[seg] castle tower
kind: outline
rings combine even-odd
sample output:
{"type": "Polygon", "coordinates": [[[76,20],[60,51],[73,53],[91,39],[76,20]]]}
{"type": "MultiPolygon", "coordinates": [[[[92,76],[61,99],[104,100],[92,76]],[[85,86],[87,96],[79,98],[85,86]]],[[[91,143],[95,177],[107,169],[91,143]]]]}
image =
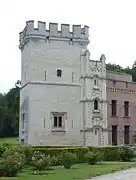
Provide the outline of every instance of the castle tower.
{"type": "Polygon", "coordinates": [[[101,55],[100,60],[98,61],[90,60],[90,55],[89,51],[85,51],[82,55],[82,61],[81,59],[82,64],[81,77],[82,90],[81,107],[83,113],[82,116],[82,129],[84,145],[91,146],[96,146],[107,145],[108,143],[108,139],[107,118],[107,105],[106,84],[106,66],[105,59],[106,61],[105,55],[101,55]]]}
{"type": "Polygon", "coordinates": [[[38,145],[82,145],[83,141],[81,133],[81,104],[80,102],[81,98],[81,86],[80,82],[81,72],[81,52],[86,50],[89,42],[89,29],[86,25],[82,29],[80,25],[73,25],[73,29],[70,33],[68,24],[61,24],[61,31],[58,31],[58,24],[54,23],[49,23],[49,30],[46,29],[46,22],[38,22],[38,28],[34,28],[34,21],[27,21],[26,26],[20,34],[20,43],[19,47],[21,51],[21,80],[20,103],[20,128],[19,132],[20,140],[27,144],[38,145]]]}

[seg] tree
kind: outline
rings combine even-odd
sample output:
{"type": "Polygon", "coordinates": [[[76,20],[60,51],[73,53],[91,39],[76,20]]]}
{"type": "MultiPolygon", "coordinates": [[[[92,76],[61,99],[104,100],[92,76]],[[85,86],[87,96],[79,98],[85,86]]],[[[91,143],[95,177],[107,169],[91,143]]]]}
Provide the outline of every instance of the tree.
{"type": "Polygon", "coordinates": [[[6,94],[0,94],[0,136],[13,136],[18,135],[19,127],[19,112],[20,94],[20,89],[19,87],[20,81],[17,81],[14,88],[10,89],[8,93],[6,94]]]}

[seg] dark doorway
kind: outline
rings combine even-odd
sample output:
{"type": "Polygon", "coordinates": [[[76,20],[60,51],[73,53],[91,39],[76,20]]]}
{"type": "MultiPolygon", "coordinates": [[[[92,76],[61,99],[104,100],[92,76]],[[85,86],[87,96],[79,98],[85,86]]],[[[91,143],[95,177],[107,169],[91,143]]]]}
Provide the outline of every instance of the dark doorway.
{"type": "Polygon", "coordinates": [[[124,143],[126,144],[130,144],[130,136],[129,125],[125,125],[124,128],[124,143]]]}
{"type": "Polygon", "coordinates": [[[112,145],[117,145],[117,125],[112,125],[112,145]]]}

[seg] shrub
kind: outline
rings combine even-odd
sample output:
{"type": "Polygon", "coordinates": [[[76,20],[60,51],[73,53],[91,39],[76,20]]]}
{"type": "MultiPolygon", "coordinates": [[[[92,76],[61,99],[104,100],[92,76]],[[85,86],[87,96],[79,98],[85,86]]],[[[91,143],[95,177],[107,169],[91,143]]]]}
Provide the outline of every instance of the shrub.
{"type": "Polygon", "coordinates": [[[51,159],[51,166],[55,166],[60,165],[60,163],[57,156],[52,156],[51,159]]]}
{"type": "Polygon", "coordinates": [[[66,169],[70,169],[73,164],[77,161],[77,156],[75,154],[65,151],[67,152],[62,152],[59,157],[59,158],[61,165],[63,165],[66,169]]]}
{"type": "Polygon", "coordinates": [[[0,144],[0,157],[2,157],[2,156],[6,150],[10,148],[11,146],[8,144],[7,144],[3,143],[5,144],[0,144]]]}
{"type": "Polygon", "coordinates": [[[69,152],[75,154],[77,157],[77,161],[80,162],[84,162],[84,153],[85,155],[88,151],[89,153],[89,148],[87,147],[73,147],[75,146],[71,147],[48,147],[46,148],[45,146],[41,146],[41,148],[39,147],[33,147],[34,151],[38,151],[44,153],[46,155],[50,155],[51,157],[60,155],[62,152],[69,152]]]}
{"type": "Polygon", "coordinates": [[[2,156],[2,159],[7,159],[8,157],[12,157],[13,155],[14,159],[13,160],[18,162],[18,166],[20,170],[20,172],[23,167],[25,163],[25,157],[24,152],[22,147],[21,146],[13,147],[15,146],[8,148],[10,149],[7,148],[2,156]]]}
{"type": "MultiPolygon", "coordinates": [[[[63,152],[69,152],[75,154],[77,157],[77,163],[84,163],[86,160],[84,155],[88,153],[89,152],[99,152],[101,156],[99,160],[110,161],[119,161],[120,159],[120,147],[118,146],[106,146],[90,147],[73,146],[63,147],[48,147],[44,146],[38,147],[40,146],[35,146],[37,147],[33,147],[34,151],[39,151],[45,154],[46,155],[50,155],[51,157],[60,155],[63,152]]],[[[58,164],[59,166],[59,163],[58,164]]]]}
{"type": "Polygon", "coordinates": [[[87,161],[89,165],[95,165],[98,161],[100,157],[100,153],[98,152],[88,152],[85,156],[85,158],[87,161]]]}
{"type": "Polygon", "coordinates": [[[7,177],[12,177],[17,175],[20,171],[20,166],[19,162],[17,162],[15,158],[12,156],[8,156],[5,160],[3,157],[0,161],[0,177],[4,177],[2,176],[7,177]]]}
{"type": "Polygon", "coordinates": [[[100,160],[109,161],[119,161],[120,159],[120,152],[119,151],[120,147],[118,146],[101,146],[99,147],[89,147],[89,150],[92,152],[99,152],[101,156],[100,159],[100,160]]]}
{"type": "Polygon", "coordinates": [[[122,161],[129,161],[134,157],[134,153],[132,149],[131,148],[127,146],[124,146],[120,148],[120,157],[122,161]]]}
{"type": "Polygon", "coordinates": [[[25,159],[25,163],[26,165],[30,165],[32,160],[33,152],[33,148],[30,146],[25,146],[24,149],[25,159]]]}
{"type": "Polygon", "coordinates": [[[49,168],[51,164],[51,159],[49,155],[47,156],[44,155],[46,154],[43,154],[37,151],[38,152],[34,152],[34,154],[32,158],[32,166],[33,166],[35,170],[40,170],[38,171],[45,170],[49,169],[49,168]]]}
{"type": "Polygon", "coordinates": [[[25,159],[23,153],[21,153],[21,150],[17,148],[18,149],[11,147],[13,148],[7,149],[6,150],[2,156],[0,162],[0,176],[3,177],[1,176],[9,177],[16,176],[21,170],[24,165],[24,161],[25,159]]]}

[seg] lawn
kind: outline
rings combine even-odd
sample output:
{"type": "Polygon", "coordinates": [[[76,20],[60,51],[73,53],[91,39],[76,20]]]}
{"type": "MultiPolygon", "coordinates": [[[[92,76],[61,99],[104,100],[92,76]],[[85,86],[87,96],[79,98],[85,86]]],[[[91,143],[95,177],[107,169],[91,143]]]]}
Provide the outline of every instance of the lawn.
{"type": "Polygon", "coordinates": [[[12,145],[16,144],[19,144],[19,141],[17,137],[12,137],[14,138],[0,138],[0,144],[6,143],[7,144],[14,144],[12,145]]]}
{"type": "Polygon", "coordinates": [[[61,180],[59,179],[65,180],[82,179],[91,178],[91,176],[94,176],[108,173],[113,172],[119,170],[123,168],[128,168],[131,166],[135,166],[135,163],[129,162],[130,163],[119,162],[117,163],[100,163],[96,165],[90,166],[92,165],[83,164],[79,164],[75,165],[70,169],[65,169],[61,167],[55,167],[51,170],[46,171],[45,170],[44,175],[33,175],[33,173],[34,171],[30,169],[26,169],[16,178],[0,178],[0,180],[12,180],[10,179],[19,180],[56,180],[61,180]]]}

